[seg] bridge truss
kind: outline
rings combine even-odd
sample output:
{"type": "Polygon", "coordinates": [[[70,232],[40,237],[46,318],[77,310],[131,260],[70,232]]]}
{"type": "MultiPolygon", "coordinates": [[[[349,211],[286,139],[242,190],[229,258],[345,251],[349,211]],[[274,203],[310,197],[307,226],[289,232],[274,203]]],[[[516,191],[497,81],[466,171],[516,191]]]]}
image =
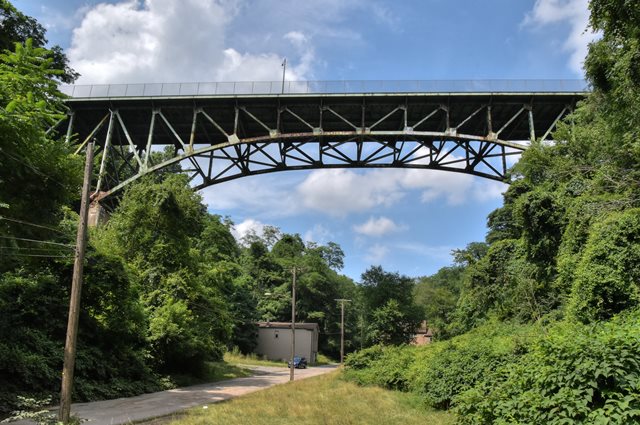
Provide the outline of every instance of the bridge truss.
{"type": "Polygon", "coordinates": [[[289,170],[306,170],[324,168],[418,168],[465,173],[500,181],[506,181],[511,158],[520,155],[532,140],[548,140],[557,122],[570,111],[585,93],[465,93],[341,94],[129,97],[69,99],[70,115],[55,128],[77,143],[79,153],[90,139],[96,140],[100,162],[95,199],[104,199],[145,175],[179,164],[197,189],[245,176],[289,170]]]}

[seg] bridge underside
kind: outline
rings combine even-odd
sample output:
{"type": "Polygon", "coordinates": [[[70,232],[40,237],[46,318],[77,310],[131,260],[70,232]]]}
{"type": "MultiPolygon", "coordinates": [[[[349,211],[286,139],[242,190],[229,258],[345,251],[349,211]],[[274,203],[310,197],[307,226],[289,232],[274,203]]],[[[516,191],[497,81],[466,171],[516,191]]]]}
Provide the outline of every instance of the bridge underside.
{"type": "Polygon", "coordinates": [[[197,189],[241,177],[279,171],[327,168],[419,168],[460,172],[502,181],[506,180],[510,156],[519,156],[531,140],[547,140],[557,121],[572,109],[583,93],[508,93],[502,94],[406,94],[286,95],[211,97],[172,97],[73,99],[68,101],[71,111],[68,119],[60,123],[55,130],[78,143],[78,153],[89,140],[95,140],[99,150],[100,166],[97,187],[98,198],[105,198],[144,175],[178,164],[189,176],[197,189]]]}

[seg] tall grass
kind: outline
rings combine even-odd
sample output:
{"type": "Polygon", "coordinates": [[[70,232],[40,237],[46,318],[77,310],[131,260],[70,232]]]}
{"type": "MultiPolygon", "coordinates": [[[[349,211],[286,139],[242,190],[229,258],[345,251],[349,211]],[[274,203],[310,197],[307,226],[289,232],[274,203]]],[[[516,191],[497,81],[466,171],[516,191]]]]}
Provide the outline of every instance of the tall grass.
{"type": "Polygon", "coordinates": [[[271,361],[261,356],[257,356],[255,353],[245,354],[247,355],[241,353],[237,350],[232,350],[234,351],[224,353],[224,361],[230,364],[237,365],[247,365],[268,366],[283,367],[287,367],[287,363],[283,362],[271,361]]]}
{"type": "Polygon", "coordinates": [[[303,424],[308,425],[323,424],[395,424],[422,425],[427,424],[438,425],[453,424],[455,418],[451,413],[428,411],[415,395],[390,391],[373,387],[363,387],[340,379],[340,371],[329,374],[277,386],[229,401],[194,409],[170,424],[175,425],[192,425],[218,423],[228,425],[264,425],[303,424]]]}

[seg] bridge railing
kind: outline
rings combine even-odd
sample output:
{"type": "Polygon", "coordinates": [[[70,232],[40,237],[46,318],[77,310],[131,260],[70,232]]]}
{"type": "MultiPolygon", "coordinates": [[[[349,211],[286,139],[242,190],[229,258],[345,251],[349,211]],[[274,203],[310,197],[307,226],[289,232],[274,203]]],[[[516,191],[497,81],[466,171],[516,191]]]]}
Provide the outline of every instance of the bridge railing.
{"type": "Polygon", "coordinates": [[[61,85],[60,90],[73,98],[149,97],[198,96],[260,95],[287,94],[339,94],[362,93],[443,93],[552,92],[588,92],[588,83],[584,80],[563,80],[559,79],[537,80],[503,80],[379,80],[305,81],[274,81],[238,82],[151,83],[125,84],[61,85]]]}

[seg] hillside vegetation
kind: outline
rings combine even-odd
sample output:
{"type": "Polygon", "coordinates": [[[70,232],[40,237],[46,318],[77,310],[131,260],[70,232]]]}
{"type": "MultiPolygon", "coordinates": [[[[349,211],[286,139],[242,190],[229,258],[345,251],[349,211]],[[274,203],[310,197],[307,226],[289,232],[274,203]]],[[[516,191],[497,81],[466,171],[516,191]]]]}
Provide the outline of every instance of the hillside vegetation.
{"type": "Polygon", "coordinates": [[[553,143],[534,142],[511,172],[512,183],[504,195],[504,205],[489,215],[487,240],[455,252],[455,264],[421,280],[415,290],[416,301],[423,307],[439,341],[425,348],[377,346],[349,356],[346,363],[347,376],[362,384],[370,384],[417,393],[428,406],[457,411],[459,423],[482,424],[640,423],[640,197],[640,8],[637,3],[623,0],[591,0],[591,28],[602,32],[602,38],[591,44],[584,68],[594,92],[557,126],[553,143]]]}
{"type": "MultiPolygon", "coordinates": [[[[591,27],[603,36],[591,45],[584,69],[594,91],[556,127],[554,142],[534,142],[512,169],[503,205],[489,215],[487,239],[454,252],[454,263],[432,276],[416,279],[372,265],[357,283],[340,273],[345,255],[337,243],[317,244],[268,226],[262,235],[250,234],[236,241],[232,219],[209,212],[201,196],[193,191],[179,165],[139,180],[122,193],[108,223],[90,231],[84,274],[74,401],[127,396],[207,379],[228,350],[248,354],[256,347],[256,320],[289,321],[291,305],[291,268],[299,267],[297,320],[320,324],[320,353],[336,359],[340,345],[340,297],[352,300],[346,312],[346,376],[362,385],[372,384],[409,393],[388,395],[418,401],[432,409],[453,410],[462,424],[640,423],[640,6],[633,0],[591,0],[591,27]],[[438,342],[422,348],[406,346],[418,324],[426,318],[438,342]]],[[[60,48],[46,49],[45,28],[4,0],[0,0],[0,22],[0,47],[0,95],[0,418],[13,409],[21,396],[55,400],[59,393],[83,157],[74,154],[78,142],[48,129],[68,112],[56,84],[76,78],[60,48]]],[[[347,393],[353,385],[326,381],[347,393]]],[[[155,152],[150,162],[157,163],[169,153],[155,152]]]]}
{"type": "MultiPolygon", "coordinates": [[[[298,268],[296,321],[318,323],[320,331],[319,350],[324,359],[340,356],[340,305],[334,300],[344,298],[352,300],[345,314],[346,329],[358,330],[346,337],[346,351],[376,343],[407,343],[423,315],[413,302],[412,292],[415,285],[413,279],[374,266],[363,275],[362,286],[340,273],[345,255],[337,243],[316,244],[268,225],[261,234],[250,233],[236,241],[232,219],[211,213],[178,164],[141,179],[120,194],[107,224],[90,230],[85,260],[73,401],[82,401],[129,396],[227,375],[234,368],[217,365],[227,351],[250,354],[257,344],[257,321],[290,321],[292,266],[298,268]]],[[[45,28],[4,0],[0,2],[0,201],[0,419],[19,406],[19,396],[57,402],[60,386],[82,172],[83,156],[75,154],[79,141],[50,129],[68,113],[58,81],[70,82],[77,77],[60,48],[46,49],[45,28]]],[[[91,186],[95,188],[104,148],[97,147],[91,186]]],[[[173,152],[153,152],[150,161],[156,165],[173,152]]],[[[107,166],[122,171],[123,159],[112,158],[107,166]]]]}

